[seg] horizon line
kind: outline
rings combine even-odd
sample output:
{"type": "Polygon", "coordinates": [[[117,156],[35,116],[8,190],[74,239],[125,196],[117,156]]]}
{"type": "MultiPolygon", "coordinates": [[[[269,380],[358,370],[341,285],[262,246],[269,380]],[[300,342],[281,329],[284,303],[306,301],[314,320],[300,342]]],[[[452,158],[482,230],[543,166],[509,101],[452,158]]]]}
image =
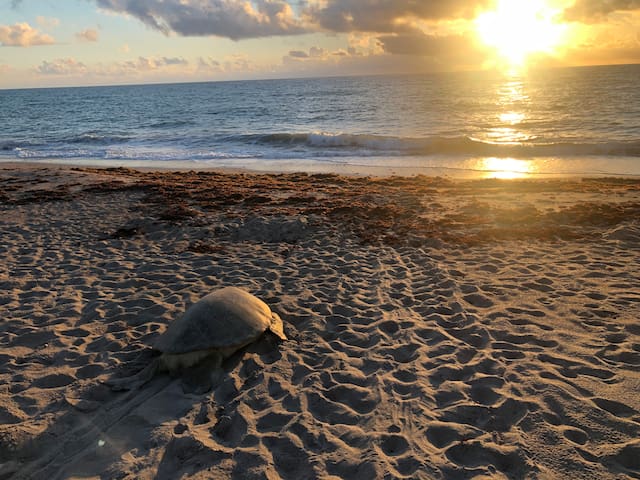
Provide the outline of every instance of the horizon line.
{"type": "MultiPolygon", "coordinates": [[[[81,85],[65,85],[18,87],[0,87],[0,91],[48,90],[55,89],[126,87],[162,86],[179,85],[189,85],[215,83],[254,82],[300,80],[315,80],[337,78],[351,78],[409,76],[424,76],[450,74],[497,73],[507,74],[496,69],[485,69],[481,70],[447,70],[427,72],[417,72],[381,73],[330,75],[306,75],[288,77],[282,76],[250,78],[197,80],[193,81],[167,81],[132,83],[113,83],[81,85]]],[[[562,65],[531,67],[526,71],[537,71],[571,69],[634,66],[640,65],[640,63],[625,63],[582,65],[562,65]]]]}

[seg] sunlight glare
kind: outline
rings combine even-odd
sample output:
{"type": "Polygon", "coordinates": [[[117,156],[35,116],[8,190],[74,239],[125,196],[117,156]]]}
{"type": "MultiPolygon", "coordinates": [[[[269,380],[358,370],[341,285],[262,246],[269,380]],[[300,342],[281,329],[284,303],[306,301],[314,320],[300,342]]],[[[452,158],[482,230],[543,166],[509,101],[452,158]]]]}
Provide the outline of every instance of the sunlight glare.
{"type": "Polygon", "coordinates": [[[499,118],[502,123],[506,123],[511,125],[515,125],[521,123],[525,119],[525,115],[523,113],[515,112],[507,112],[500,114],[499,118]]]}
{"type": "Polygon", "coordinates": [[[481,169],[486,172],[486,178],[509,179],[525,178],[535,172],[534,164],[530,161],[512,158],[485,158],[481,160],[481,169]]]}
{"type": "Polygon", "coordinates": [[[536,53],[543,53],[552,54],[561,43],[567,26],[556,22],[560,12],[549,5],[548,0],[499,0],[495,10],[483,13],[475,21],[478,34],[484,43],[490,47],[494,48],[501,59],[507,62],[507,66],[511,68],[518,68],[523,66],[530,55],[536,53]]]}

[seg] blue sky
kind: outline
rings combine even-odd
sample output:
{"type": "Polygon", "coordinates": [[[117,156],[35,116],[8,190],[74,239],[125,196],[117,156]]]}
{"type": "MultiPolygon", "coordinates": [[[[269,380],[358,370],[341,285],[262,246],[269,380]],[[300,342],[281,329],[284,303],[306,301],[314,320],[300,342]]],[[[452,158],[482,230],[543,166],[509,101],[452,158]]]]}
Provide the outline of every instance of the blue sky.
{"type": "MultiPolygon", "coordinates": [[[[500,58],[500,42],[514,44],[517,39],[499,37],[492,45],[484,44],[475,23],[478,17],[499,7],[500,0],[303,0],[296,1],[277,0],[0,0],[0,88],[220,80],[254,78],[390,73],[416,73],[432,71],[495,68],[506,61],[500,58]]],[[[551,65],[572,65],[640,62],[640,0],[536,0],[549,22],[562,26],[565,33],[562,42],[544,50],[529,46],[526,59],[528,64],[551,65]]],[[[523,30],[536,27],[531,18],[530,25],[523,24],[523,30]]]]}

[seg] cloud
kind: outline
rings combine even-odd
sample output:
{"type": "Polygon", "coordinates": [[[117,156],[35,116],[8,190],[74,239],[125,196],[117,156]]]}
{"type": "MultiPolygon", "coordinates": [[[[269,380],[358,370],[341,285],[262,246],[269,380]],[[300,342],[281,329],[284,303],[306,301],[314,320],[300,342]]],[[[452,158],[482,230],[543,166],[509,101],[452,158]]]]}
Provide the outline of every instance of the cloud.
{"type": "Polygon", "coordinates": [[[185,67],[189,65],[189,61],[181,57],[145,57],[141,56],[134,60],[119,63],[115,65],[121,70],[129,73],[138,72],[148,72],[176,66],[185,67]]]}
{"type": "Polygon", "coordinates": [[[408,55],[428,56],[431,57],[444,55],[449,56],[454,55],[475,54],[476,48],[474,39],[466,35],[447,35],[439,36],[426,34],[416,31],[405,34],[380,36],[378,39],[386,53],[408,55]]]}
{"type": "Polygon", "coordinates": [[[16,23],[15,25],[9,26],[0,25],[0,44],[3,46],[7,46],[26,47],[40,45],[49,45],[55,42],[51,36],[42,33],[32,27],[27,23],[16,23]]]}
{"type": "Polygon", "coordinates": [[[573,60],[584,65],[599,65],[615,63],[640,63],[640,45],[633,43],[621,42],[621,43],[613,45],[584,44],[570,51],[569,54],[573,60]]]}
{"type": "Polygon", "coordinates": [[[189,61],[181,57],[145,57],[141,56],[136,59],[120,62],[101,63],[89,65],[79,61],[72,57],[60,58],[49,61],[43,61],[34,69],[38,74],[50,76],[79,76],[96,78],[101,77],[121,77],[134,78],[147,75],[154,75],[158,73],[185,72],[190,66],[189,61]]]}
{"type": "Polygon", "coordinates": [[[336,50],[331,51],[321,47],[312,46],[307,50],[290,50],[287,55],[282,58],[283,65],[286,67],[293,67],[299,70],[314,66],[333,64],[337,64],[351,57],[362,56],[363,53],[352,47],[345,49],[340,48],[336,50]]]}
{"type": "Polygon", "coordinates": [[[574,21],[579,21],[592,22],[604,19],[610,14],[619,11],[631,11],[640,9],[640,0],[577,0],[573,5],[565,10],[564,15],[567,20],[574,21]]]}
{"type": "Polygon", "coordinates": [[[624,21],[620,22],[611,19],[611,21],[593,25],[583,31],[581,36],[574,42],[565,46],[564,57],[570,59],[572,63],[581,65],[610,64],[640,63],[640,41],[638,29],[632,24],[628,24],[624,21]]]}
{"type": "Polygon", "coordinates": [[[227,56],[221,60],[199,57],[196,72],[201,75],[206,75],[210,78],[211,75],[233,76],[234,75],[261,71],[261,67],[253,63],[247,55],[239,54],[227,56]]]}
{"type": "Polygon", "coordinates": [[[322,68],[340,68],[347,72],[361,73],[370,72],[378,73],[392,70],[385,70],[385,65],[397,69],[401,72],[422,72],[448,70],[453,66],[458,68],[473,69],[481,68],[489,57],[489,53],[485,48],[480,46],[474,34],[461,34],[439,35],[426,34],[417,29],[410,32],[381,35],[373,35],[355,34],[350,37],[348,47],[332,50],[316,47],[312,47],[307,50],[291,50],[283,59],[283,65],[297,72],[308,71],[313,68],[317,68],[318,72],[322,72],[322,68]]]}
{"type": "Polygon", "coordinates": [[[37,18],[36,16],[36,21],[41,27],[46,28],[54,28],[60,25],[60,20],[56,18],[50,17],[38,16],[37,18]]]}
{"type": "Polygon", "coordinates": [[[283,0],[105,0],[96,0],[99,7],[112,11],[133,16],[152,28],[166,34],[173,32],[185,36],[219,36],[236,40],[240,39],[306,33],[305,29],[295,15],[290,5],[283,0]]]}
{"type": "Polygon", "coordinates": [[[440,20],[466,18],[472,18],[479,9],[491,5],[491,0],[424,0],[420,1],[412,0],[330,0],[319,6],[312,6],[308,8],[306,14],[323,28],[335,32],[371,32],[384,33],[399,32],[413,28],[412,24],[416,21],[425,20],[440,20]]]}
{"type": "Polygon", "coordinates": [[[326,56],[327,52],[324,48],[312,46],[309,50],[309,56],[313,58],[322,57],[326,56]]]}
{"type": "Polygon", "coordinates": [[[293,50],[288,53],[289,57],[301,59],[309,58],[309,54],[307,52],[299,50],[293,50]]]}
{"type": "Polygon", "coordinates": [[[327,50],[321,47],[312,46],[308,51],[299,50],[295,50],[289,51],[288,56],[292,59],[302,59],[321,58],[325,58],[328,54],[327,50]]]}
{"type": "Polygon", "coordinates": [[[70,57],[68,58],[62,58],[49,61],[44,61],[35,69],[39,74],[46,75],[74,75],[86,73],[88,69],[85,64],[70,57]]]}
{"type": "Polygon", "coordinates": [[[80,32],[76,33],[76,37],[79,41],[84,42],[97,42],[98,40],[99,35],[97,30],[93,29],[87,29],[80,32]]]}
{"type": "Polygon", "coordinates": [[[450,19],[473,18],[478,11],[491,5],[493,0],[309,0],[295,2],[290,0],[94,0],[104,10],[134,16],[150,27],[166,34],[174,33],[184,36],[215,36],[226,37],[234,40],[281,35],[288,35],[322,31],[341,32],[397,33],[413,29],[416,22],[435,21],[450,19]],[[298,6],[294,12],[293,6],[294,2],[298,6]]]}
{"type": "Polygon", "coordinates": [[[217,60],[210,58],[198,57],[197,70],[204,73],[218,73],[222,71],[222,67],[221,63],[217,60]]]}
{"type": "Polygon", "coordinates": [[[161,57],[159,65],[164,66],[170,66],[174,65],[185,66],[189,64],[189,62],[185,59],[181,57],[161,57]]]}
{"type": "Polygon", "coordinates": [[[10,4],[12,9],[16,10],[17,9],[20,7],[23,1],[24,0],[11,0],[11,2],[10,4]]]}

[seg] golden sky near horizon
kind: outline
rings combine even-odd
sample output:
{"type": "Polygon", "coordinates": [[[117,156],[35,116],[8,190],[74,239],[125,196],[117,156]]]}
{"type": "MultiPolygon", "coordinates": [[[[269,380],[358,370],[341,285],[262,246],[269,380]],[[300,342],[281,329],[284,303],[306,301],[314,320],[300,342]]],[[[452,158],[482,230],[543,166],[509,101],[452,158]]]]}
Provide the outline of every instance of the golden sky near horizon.
{"type": "Polygon", "coordinates": [[[266,78],[493,69],[520,70],[536,66],[590,65],[640,62],[640,0],[421,0],[292,0],[71,0],[56,3],[25,0],[0,0],[0,88],[266,78]]]}

